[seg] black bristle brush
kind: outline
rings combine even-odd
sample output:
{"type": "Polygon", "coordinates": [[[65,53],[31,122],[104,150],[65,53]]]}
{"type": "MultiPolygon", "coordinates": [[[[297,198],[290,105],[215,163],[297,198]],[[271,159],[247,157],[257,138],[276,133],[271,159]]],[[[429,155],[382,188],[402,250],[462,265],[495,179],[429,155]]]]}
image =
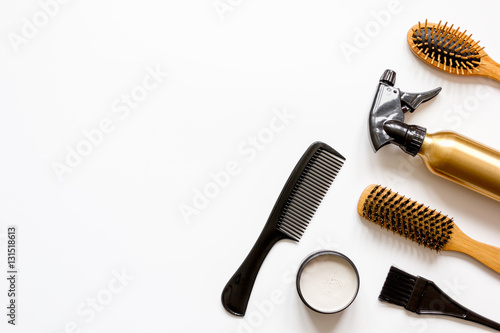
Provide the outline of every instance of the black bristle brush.
{"type": "Polygon", "coordinates": [[[320,142],[315,142],[305,152],[293,170],[280,194],[260,235],[252,249],[236,272],[231,278],[223,290],[222,295],[222,304],[227,311],[238,316],[244,316],[254,283],[262,263],[274,244],[278,241],[284,239],[299,241],[308,224],[326,193],[343,165],[345,158],[327,144],[320,142]]]}
{"type": "Polygon", "coordinates": [[[418,314],[439,315],[443,315],[462,319],[484,325],[500,332],[500,324],[484,317],[466,308],[455,301],[440,289],[435,283],[420,276],[414,276],[402,270],[392,266],[388,274],[385,282],[379,296],[379,300],[391,303],[403,307],[407,310],[418,314]]]}
{"type": "Polygon", "coordinates": [[[376,224],[428,248],[438,251],[453,251],[465,253],[481,262],[500,274],[500,248],[479,242],[469,237],[458,228],[451,218],[424,205],[414,201],[379,185],[370,185],[363,191],[358,203],[358,211],[359,215],[376,224]]]}

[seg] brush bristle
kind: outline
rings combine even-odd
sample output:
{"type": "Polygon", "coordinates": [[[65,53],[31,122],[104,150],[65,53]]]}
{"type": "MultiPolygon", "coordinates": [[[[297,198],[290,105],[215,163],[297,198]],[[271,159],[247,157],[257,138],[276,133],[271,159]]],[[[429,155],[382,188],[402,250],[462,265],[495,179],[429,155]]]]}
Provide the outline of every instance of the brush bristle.
{"type": "Polygon", "coordinates": [[[322,200],[341,168],[346,159],[327,150],[320,148],[312,157],[302,172],[291,193],[287,199],[278,222],[278,230],[279,230],[293,239],[299,241],[307,226],[322,200]]]}
{"type": "Polygon", "coordinates": [[[472,34],[466,35],[467,30],[460,32],[460,28],[454,29],[452,25],[448,27],[448,23],[441,24],[441,21],[437,24],[427,22],[427,19],[424,24],[420,23],[412,28],[413,32],[411,38],[413,41],[412,49],[415,54],[428,63],[444,71],[455,74],[463,75],[472,74],[481,63],[481,57],[480,53],[483,49],[471,38],[472,34]]]}
{"type": "Polygon", "coordinates": [[[450,241],[454,225],[453,219],[401,195],[395,193],[388,189],[378,185],[373,188],[364,201],[362,211],[362,216],[368,220],[387,229],[429,248],[437,251],[442,250],[445,245],[450,241]]]}
{"type": "Polygon", "coordinates": [[[418,278],[412,275],[393,266],[391,267],[384,284],[379,296],[379,300],[387,302],[404,307],[406,307],[409,301],[413,291],[417,279],[418,278]]]}

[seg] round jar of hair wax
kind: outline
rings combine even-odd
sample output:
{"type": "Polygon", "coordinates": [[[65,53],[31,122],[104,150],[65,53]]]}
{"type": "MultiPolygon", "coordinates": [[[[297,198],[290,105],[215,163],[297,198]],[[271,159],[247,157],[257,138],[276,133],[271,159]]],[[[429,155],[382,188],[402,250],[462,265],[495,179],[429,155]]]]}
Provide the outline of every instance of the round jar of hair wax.
{"type": "Polygon", "coordinates": [[[360,283],[359,276],[357,269],[353,262],[347,257],[339,252],[324,250],[310,254],[301,264],[298,271],[296,281],[296,285],[299,296],[305,305],[316,312],[327,314],[337,313],[347,308],[353,302],[357,295],[360,283]]]}

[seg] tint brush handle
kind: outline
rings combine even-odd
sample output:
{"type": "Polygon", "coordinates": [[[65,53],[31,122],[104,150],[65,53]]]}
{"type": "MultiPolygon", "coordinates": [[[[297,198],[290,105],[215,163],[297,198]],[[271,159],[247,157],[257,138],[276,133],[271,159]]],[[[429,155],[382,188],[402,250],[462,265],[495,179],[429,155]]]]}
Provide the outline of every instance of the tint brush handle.
{"type": "Polygon", "coordinates": [[[275,243],[282,239],[287,238],[272,225],[266,224],[259,237],[249,253],[241,265],[226,285],[222,293],[222,303],[225,309],[232,314],[238,316],[244,316],[252,290],[255,281],[261,266],[267,255],[275,243]]]}
{"type": "Polygon", "coordinates": [[[410,311],[421,314],[444,315],[457,318],[484,325],[494,329],[500,332],[500,324],[476,313],[468,309],[451,298],[444,292],[433,282],[419,276],[417,279],[409,301],[405,308],[410,311]]]}

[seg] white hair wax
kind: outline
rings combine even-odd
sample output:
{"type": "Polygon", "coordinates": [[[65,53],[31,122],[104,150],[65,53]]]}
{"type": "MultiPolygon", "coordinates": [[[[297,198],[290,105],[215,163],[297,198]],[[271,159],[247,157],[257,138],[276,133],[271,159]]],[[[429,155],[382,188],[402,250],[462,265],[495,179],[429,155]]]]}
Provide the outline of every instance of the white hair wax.
{"type": "Polygon", "coordinates": [[[342,254],[334,251],[319,251],[308,256],[301,265],[297,277],[297,289],[300,297],[305,304],[314,311],[322,313],[334,313],[342,311],[350,305],[354,300],[359,289],[359,275],[355,266],[349,258],[342,254]]]}

